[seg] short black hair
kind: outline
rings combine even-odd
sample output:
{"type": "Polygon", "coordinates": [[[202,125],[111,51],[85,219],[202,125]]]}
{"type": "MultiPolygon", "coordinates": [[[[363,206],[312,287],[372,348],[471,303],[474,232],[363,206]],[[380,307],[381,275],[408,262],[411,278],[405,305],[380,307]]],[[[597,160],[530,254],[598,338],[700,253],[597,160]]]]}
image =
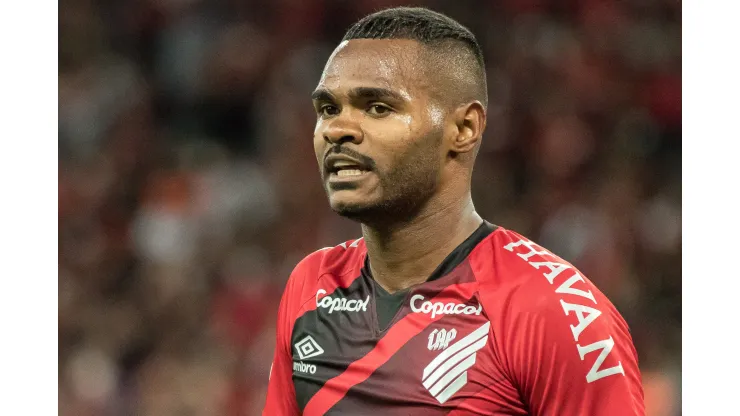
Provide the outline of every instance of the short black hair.
{"type": "Polygon", "coordinates": [[[476,62],[467,62],[474,76],[478,91],[477,98],[482,100],[484,106],[487,105],[487,92],[483,52],[474,34],[467,28],[455,20],[441,13],[422,7],[396,7],[379,11],[366,16],[355,23],[348,29],[342,40],[363,39],[408,39],[418,41],[440,55],[451,57],[450,52],[455,53],[457,59],[450,59],[456,66],[460,66],[466,59],[459,59],[460,45],[474,58],[476,62]]]}

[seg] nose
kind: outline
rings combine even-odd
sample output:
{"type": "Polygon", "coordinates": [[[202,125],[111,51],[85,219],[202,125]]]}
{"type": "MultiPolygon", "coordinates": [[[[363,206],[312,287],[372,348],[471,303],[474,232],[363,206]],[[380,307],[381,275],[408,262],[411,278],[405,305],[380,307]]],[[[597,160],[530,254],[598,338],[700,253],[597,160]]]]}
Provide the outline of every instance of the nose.
{"type": "Polygon", "coordinates": [[[325,141],[331,144],[340,144],[348,142],[358,144],[362,142],[363,138],[363,133],[358,122],[354,120],[350,115],[344,115],[340,114],[329,121],[326,126],[322,134],[325,141]]]}

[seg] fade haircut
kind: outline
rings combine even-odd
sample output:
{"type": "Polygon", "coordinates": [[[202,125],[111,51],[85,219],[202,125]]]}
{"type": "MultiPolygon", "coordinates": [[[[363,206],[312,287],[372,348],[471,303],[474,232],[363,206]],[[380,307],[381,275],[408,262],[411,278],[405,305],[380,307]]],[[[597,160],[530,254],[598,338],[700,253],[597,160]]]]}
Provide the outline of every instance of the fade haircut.
{"type": "Polygon", "coordinates": [[[422,7],[397,7],[383,10],[364,17],[349,28],[342,40],[363,39],[406,39],[418,41],[427,49],[430,67],[429,76],[444,76],[451,78],[451,82],[444,91],[438,92],[446,99],[453,99],[456,105],[472,100],[478,100],[487,108],[487,92],[485,66],[482,50],[473,33],[467,28],[448,16],[422,7]]]}

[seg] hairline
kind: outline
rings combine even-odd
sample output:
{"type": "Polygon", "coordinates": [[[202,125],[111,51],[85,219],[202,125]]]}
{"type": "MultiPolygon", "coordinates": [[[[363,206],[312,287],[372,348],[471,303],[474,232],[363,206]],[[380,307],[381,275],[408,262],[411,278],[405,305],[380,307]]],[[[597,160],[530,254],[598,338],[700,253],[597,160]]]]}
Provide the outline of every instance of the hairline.
{"type": "Polygon", "coordinates": [[[419,53],[402,57],[407,62],[412,59],[420,60],[423,65],[421,70],[416,71],[422,73],[431,99],[446,107],[454,107],[475,101],[480,102],[485,109],[488,103],[485,69],[477,55],[467,42],[453,37],[436,39],[429,41],[425,41],[409,36],[394,36],[392,37],[358,37],[344,38],[337,47],[354,40],[403,41],[413,41],[413,44],[419,47],[419,53]],[[454,64],[446,62],[454,59],[456,54],[461,54],[465,55],[466,76],[474,77],[469,81],[474,91],[469,92],[472,96],[450,101],[449,92],[450,88],[456,92],[461,90],[455,85],[449,85],[449,87],[434,87],[435,83],[434,74],[445,73],[443,82],[448,84],[458,84],[465,81],[453,79],[456,69],[447,67],[454,64]]]}

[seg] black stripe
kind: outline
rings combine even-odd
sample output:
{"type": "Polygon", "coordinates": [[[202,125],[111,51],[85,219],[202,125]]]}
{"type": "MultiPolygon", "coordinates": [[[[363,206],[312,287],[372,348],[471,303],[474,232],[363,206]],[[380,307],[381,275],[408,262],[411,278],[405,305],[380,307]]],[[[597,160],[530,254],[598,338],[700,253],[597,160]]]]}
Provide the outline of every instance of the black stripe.
{"type": "MultiPolygon", "coordinates": [[[[327,295],[335,299],[364,300],[370,296],[366,311],[334,311],[329,314],[329,309],[320,307],[305,313],[295,321],[291,343],[294,364],[295,363],[315,366],[315,373],[303,371],[293,371],[293,378],[297,402],[302,410],[308,402],[323,386],[326,381],[339,375],[353,362],[362,357],[375,347],[377,340],[373,336],[372,321],[370,317],[372,300],[371,293],[364,279],[357,278],[346,288],[339,288],[327,295]],[[310,335],[324,351],[319,355],[302,360],[296,350],[295,345],[310,335]]],[[[333,275],[327,274],[321,279],[331,279],[333,275]]],[[[322,287],[320,279],[318,288],[322,287]]]]}

